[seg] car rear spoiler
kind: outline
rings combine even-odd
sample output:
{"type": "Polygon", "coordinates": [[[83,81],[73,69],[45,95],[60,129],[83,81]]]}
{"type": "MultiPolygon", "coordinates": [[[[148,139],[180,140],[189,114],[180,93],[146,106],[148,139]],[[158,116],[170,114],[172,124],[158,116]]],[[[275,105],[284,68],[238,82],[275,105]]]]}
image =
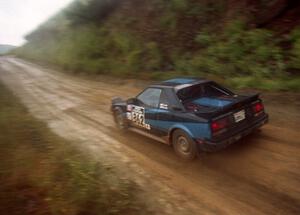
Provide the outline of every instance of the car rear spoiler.
{"type": "Polygon", "coordinates": [[[220,108],[218,108],[210,112],[196,113],[198,115],[202,117],[212,119],[212,118],[216,119],[223,116],[223,115],[228,113],[234,110],[237,110],[243,107],[248,104],[250,104],[258,100],[259,100],[259,94],[255,94],[251,95],[241,95],[238,100],[224,107],[220,108]]]}

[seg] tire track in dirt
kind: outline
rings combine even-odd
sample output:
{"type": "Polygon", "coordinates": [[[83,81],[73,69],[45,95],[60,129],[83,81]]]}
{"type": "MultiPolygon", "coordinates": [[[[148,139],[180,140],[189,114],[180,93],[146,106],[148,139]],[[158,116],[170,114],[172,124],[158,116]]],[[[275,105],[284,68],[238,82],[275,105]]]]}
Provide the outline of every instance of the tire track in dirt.
{"type": "MultiPolygon", "coordinates": [[[[63,113],[68,109],[57,107],[61,104],[55,100],[59,99],[59,97],[46,95],[50,92],[44,91],[39,87],[34,87],[22,86],[22,81],[25,76],[13,76],[17,74],[7,74],[6,78],[1,74],[2,80],[11,87],[14,91],[23,101],[28,108],[35,114],[40,112],[40,108],[42,108],[44,113],[38,114],[39,118],[48,122],[48,124],[55,132],[64,137],[80,143],[82,149],[90,148],[90,150],[98,150],[93,156],[100,156],[100,160],[104,161],[108,165],[114,166],[118,170],[118,174],[122,177],[128,178],[133,180],[143,188],[141,195],[148,204],[149,210],[154,211],[158,214],[172,214],[176,211],[181,211],[182,214],[186,214],[195,213],[195,211],[201,209],[195,204],[191,205],[187,200],[168,187],[154,181],[154,183],[151,178],[143,169],[129,159],[124,153],[124,148],[120,149],[120,145],[117,141],[101,132],[102,131],[86,124],[83,124],[75,118],[63,113]],[[183,208],[180,204],[175,204],[179,201],[187,201],[186,207],[183,208]],[[156,198],[153,198],[153,191],[156,191],[156,198]],[[99,140],[101,140],[101,144],[99,144],[99,140]],[[53,98],[55,102],[52,103],[53,98]]],[[[210,211],[210,209],[204,205],[200,208],[205,211],[210,211]]],[[[35,78],[31,76],[30,78],[35,78]]]]}
{"type": "Polygon", "coordinates": [[[107,83],[83,80],[40,67],[22,60],[8,58],[10,59],[0,59],[1,66],[5,71],[5,77],[1,77],[14,92],[28,101],[24,102],[35,115],[42,115],[53,130],[65,137],[69,135],[83,148],[90,148],[96,156],[119,167],[121,173],[127,175],[122,167],[128,165],[131,177],[138,181],[139,179],[144,183],[139,183],[144,189],[144,195],[152,204],[151,209],[154,210],[157,203],[156,212],[161,211],[178,214],[189,214],[194,213],[199,214],[296,214],[300,211],[299,154],[299,132],[283,128],[279,128],[271,124],[266,126],[261,133],[252,135],[244,139],[237,144],[221,152],[205,155],[200,159],[192,163],[184,163],[175,156],[170,148],[135,134],[131,134],[124,136],[116,132],[109,109],[111,97],[118,95],[127,97],[136,93],[139,88],[128,85],[121,86],[117,83],[107,83]],[[119,162],[118,157],[126,157],[125,161],[119,162]],[[147,185],[151,189],[146,189],[147,185]]]}

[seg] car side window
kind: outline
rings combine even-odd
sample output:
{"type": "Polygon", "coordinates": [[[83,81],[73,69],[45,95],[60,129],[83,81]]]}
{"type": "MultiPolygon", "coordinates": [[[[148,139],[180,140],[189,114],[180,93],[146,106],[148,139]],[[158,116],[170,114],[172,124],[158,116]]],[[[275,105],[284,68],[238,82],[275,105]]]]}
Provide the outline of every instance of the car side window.
{"type": "Polygon", "coordinates": [[[158,108],[159,105],[161,92],[163,90],[156,88],[148,88],[137,97],[137,99],[145,105],[150,107],[157,108],[158,108]]]}

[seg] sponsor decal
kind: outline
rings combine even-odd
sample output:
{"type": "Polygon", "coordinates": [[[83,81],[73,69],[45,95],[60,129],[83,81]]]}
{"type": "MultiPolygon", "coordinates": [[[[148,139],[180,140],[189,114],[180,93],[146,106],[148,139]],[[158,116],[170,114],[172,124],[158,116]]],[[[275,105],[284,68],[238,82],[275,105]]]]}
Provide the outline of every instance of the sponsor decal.
{"type": "Polygon", "coordinates": [[[150,125],[145,123],[145,111],[144,107],[137,106],[133,105],[130,105],[130,109],[129,107],[127,107],[127,111],[129,108],[131,111],[132,112],[127,112],[127,119],[130,120],[138,126],[142,127],[149,130],[151,129],[150,125]]]}
{"type": "Polygon", "coordinates": [[[161,103],[160,105],[160,109],[168,109],[168,105],[166,104],[161,103]]]}

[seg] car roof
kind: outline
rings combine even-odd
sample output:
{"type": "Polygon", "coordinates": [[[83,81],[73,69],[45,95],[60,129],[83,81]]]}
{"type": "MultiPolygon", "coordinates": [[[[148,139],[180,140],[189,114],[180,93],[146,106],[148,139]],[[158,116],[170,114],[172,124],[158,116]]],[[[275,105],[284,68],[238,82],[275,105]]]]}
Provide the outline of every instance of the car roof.
{"type": "Polygon", "coordinates": [[[179,90],[183,88],[191,86],[197,84],[205,83],[210,82],[209,80],[201,78],[176,78],[168,80],[155,84],[151,85],[150,87],[168,88],[174,88],[175,90],[179,90]]]}

